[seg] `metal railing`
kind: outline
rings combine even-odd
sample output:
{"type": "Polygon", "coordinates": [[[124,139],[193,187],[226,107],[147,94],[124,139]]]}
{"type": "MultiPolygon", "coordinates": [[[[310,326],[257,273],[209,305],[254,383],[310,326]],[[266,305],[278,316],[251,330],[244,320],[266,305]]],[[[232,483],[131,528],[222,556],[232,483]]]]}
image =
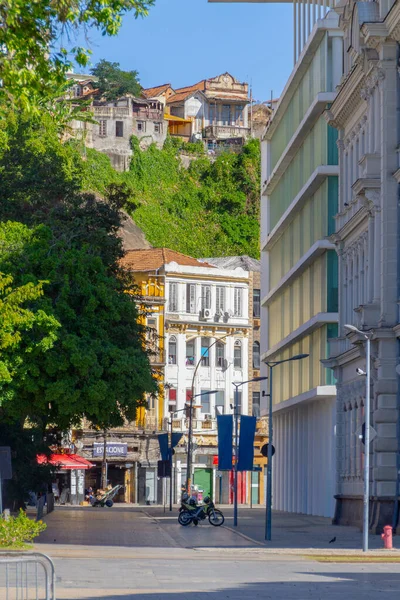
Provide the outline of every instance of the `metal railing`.
{"type": "Polygon", "coordinates": [[[47,556],[40,553],[0,552],[0,598],[7,600],[55,600],[55,569],[52,560],[47,556]]]}

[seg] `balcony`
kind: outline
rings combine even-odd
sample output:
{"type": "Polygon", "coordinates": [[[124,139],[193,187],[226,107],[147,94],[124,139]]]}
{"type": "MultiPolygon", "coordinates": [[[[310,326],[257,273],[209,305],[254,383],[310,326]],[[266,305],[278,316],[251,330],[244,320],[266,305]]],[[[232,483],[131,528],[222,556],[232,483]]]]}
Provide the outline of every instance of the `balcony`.
{"type": "MultiPolygon", "coordinates": [[[[202,431],[204,433],[209,433],[216,434],[217,430],[217,423],[216,419],[199,419],[193,418],[192,423],[193,431],[196,432],[202,431]]],[[[189,428],[189,421],[188,417],[183,419],[173,419],[172,427],[174,432],[187,432],[189,428]]],[[[168,418],[164,421],[168,422],[168,418]]]]}
{"type": "Polygon", "coordinates": [[[133,108],[133,117],[139,120],[149,120],[161,122],[164,120],[164,112],[157,110],[146,110],[145,108],[137,109],[133,108]]]}
{"type": "Polygon", "coordinates": [[[230,126],[226,125],[210,125],[205,127],[203,133],[203,137],[208,139],[213,138],[217,140],[222,140],[234,138],[241,138],[245,139],[249,137],[250,133],[250,129],[242,126],[234,125],[230,126]]]}
{"type": "Polygon", "coordinates": [[[124,117],[130,117],[130,111],[128,107],[123,107],[101,106],[93,106],[94,113],[96,118],[105,117],[113,118],[124,117]]]}
{"type": "Polygon", "coordinates": [[[159,350],[152,352],[149,356],[149,360],[151,365],[156,366],[163,366],[166,364],[165,361],[165,354],[163,350],[159,350]]]}

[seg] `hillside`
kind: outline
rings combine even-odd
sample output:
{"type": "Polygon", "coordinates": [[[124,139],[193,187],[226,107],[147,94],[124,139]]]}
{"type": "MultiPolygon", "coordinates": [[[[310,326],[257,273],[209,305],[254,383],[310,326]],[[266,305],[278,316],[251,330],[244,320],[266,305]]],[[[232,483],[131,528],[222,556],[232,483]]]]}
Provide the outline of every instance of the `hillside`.
{"type": "Polygon", "coordinates": [[[128,198],[128,210],[136,223],[143,231],[148,241],[154,246],[165,246],[196,257],[206,256],[247,254],[255,258],[259,257],[259,233],[260,155],[259,141],[253,139],[246,144],[240,154],[223,154],[212,162],[191,144],[186,150],[197,154],[188,169],[183,168],[180,158],[181,147],[178,141],[168,138],[162,150],[151,145],[146,151],[139,150],[137,138],[133,138],[132,143],[134,152],[129,171],[124,173],[114,171],[107,157],[94,150],[86,150],[84,188],[102,193],[109,184],[123,184],[128,198]]]}

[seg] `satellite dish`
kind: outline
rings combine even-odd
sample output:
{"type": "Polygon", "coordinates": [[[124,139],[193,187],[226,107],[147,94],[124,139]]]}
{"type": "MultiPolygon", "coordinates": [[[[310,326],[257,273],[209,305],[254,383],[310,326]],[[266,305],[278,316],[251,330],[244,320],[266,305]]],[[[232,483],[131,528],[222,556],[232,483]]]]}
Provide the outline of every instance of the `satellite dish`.
{"type": "Polygon", "coordinates": [[[76,448],[80,450],[84,447],[84,445],[82,441],[81,440],[77,440],[75,443],[76,448]]]}

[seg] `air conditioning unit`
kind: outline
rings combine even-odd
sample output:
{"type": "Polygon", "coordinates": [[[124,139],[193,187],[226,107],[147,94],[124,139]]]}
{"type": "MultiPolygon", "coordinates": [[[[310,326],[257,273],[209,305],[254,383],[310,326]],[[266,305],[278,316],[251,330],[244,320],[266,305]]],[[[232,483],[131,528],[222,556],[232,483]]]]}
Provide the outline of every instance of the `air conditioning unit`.
{"type": "Polygon", "coordinates": [[[200,313],[200,318],[203,320],[207,320],[211,318],[212,314],[210,309],[202,309],[200,313]]]}

